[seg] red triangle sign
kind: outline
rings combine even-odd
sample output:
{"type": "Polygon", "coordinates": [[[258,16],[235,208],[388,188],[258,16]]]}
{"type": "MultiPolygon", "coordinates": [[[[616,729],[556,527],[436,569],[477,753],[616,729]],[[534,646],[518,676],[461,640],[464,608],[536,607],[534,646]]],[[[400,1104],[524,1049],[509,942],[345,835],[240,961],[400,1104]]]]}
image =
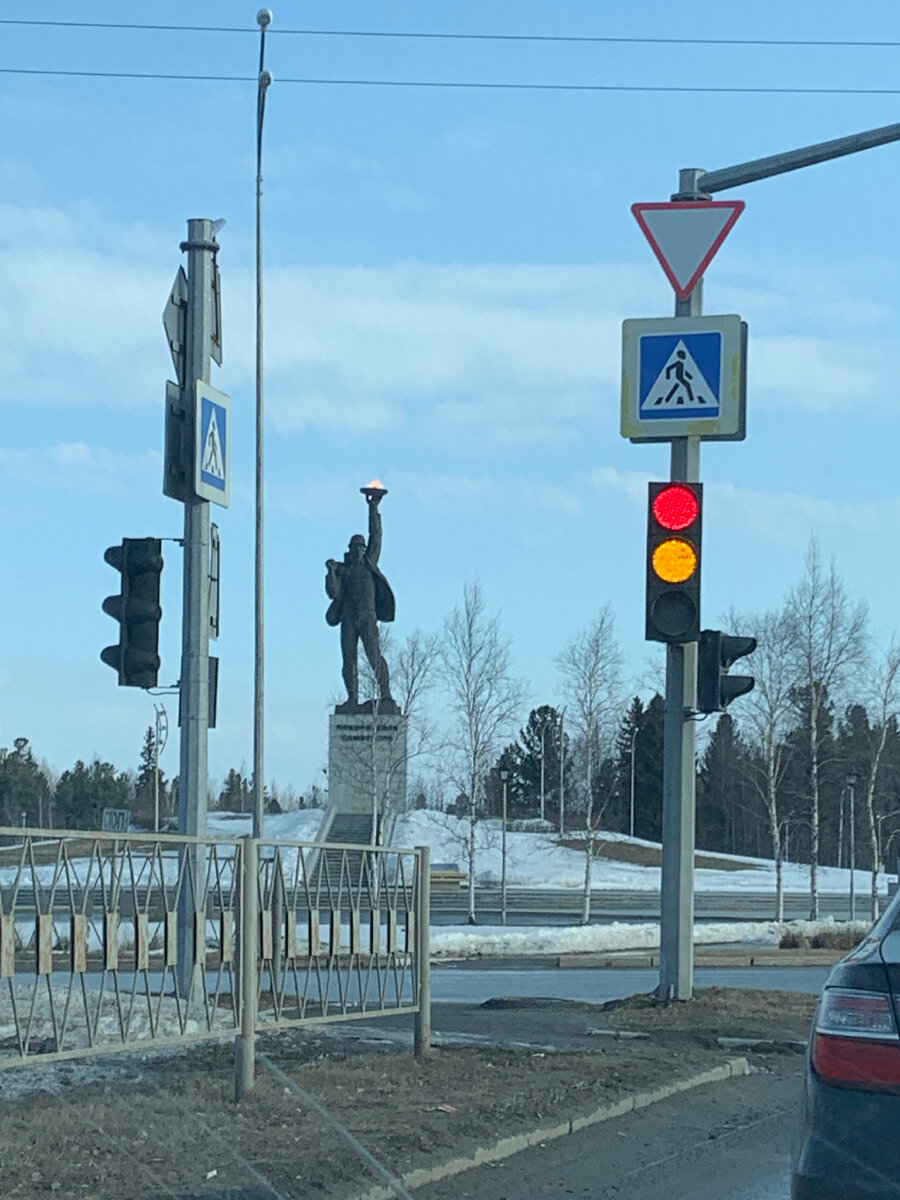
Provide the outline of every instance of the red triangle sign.
{"type": "Polygon", "coordinates": [[[659,203],[636,203],[631,206],[632,211],[679,299],[686,299],[701,277],[745,207],[743,200],[728,201],[695,201],[659,203]]]}

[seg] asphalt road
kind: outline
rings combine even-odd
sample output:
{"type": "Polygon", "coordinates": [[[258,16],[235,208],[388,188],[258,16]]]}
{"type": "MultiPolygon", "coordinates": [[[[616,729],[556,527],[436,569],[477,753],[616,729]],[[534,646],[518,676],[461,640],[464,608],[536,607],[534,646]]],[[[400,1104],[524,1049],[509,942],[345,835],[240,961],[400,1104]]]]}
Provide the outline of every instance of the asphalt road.
{"type": "MultiPolygon", "coordinates": [[[[652,991],[659,983],[659,971],[654,969],[543,969],[535,966],[525,969],[474,969],[461,967],[433,967],[431,973],[432,1000],[436,1002],[479,1003],[496,996],[531,996],[599,1002],[652,991]]],[[[745,967],[741,968],[695,968],[694,979],[696,987],[740,987],[819,993],[830,967],[745,967]]]]}
{"type": "Polygon", "coordinates": [[[532,1195],[545,1200],[658,1200],[661,1196],[678,1200],[786,1200],[789,1195],[789,1149],[800,1093],[802,1058],[778,1059],[758,1073],[697,1089],[555,1142],[520,1153],[500,1164],[471,1171],[416,1191],[416,1200],[516,1200],[532,1195]]]}

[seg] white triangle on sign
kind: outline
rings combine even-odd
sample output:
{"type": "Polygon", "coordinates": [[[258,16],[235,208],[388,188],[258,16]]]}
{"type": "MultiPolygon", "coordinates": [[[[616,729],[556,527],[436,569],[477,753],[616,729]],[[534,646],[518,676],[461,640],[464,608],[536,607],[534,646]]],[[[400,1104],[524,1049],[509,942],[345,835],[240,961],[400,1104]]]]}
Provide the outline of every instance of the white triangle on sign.
{"type": "Polygon", "coordinates": [[[205,442],[202,460],[202,472],[224,480],[225,474],[225,463],[218,428],[215,407],[211,411],[210,422],[205,442]]]}
{"type": "Polygon", "coordinates": [[[712,417],[718,413],[718,401],[683,340],[679,339],[641,404],[641,411],[675,410],[681,412],[688,410],[699,412],[707,411],[712,417]]]}
{"type": "Polygon", "coordinates": [[[702,275],[744,209],[744,201],[678,201],[667,203],[635,203],[630,208],[680,300],[686,299],[702,275]]]}

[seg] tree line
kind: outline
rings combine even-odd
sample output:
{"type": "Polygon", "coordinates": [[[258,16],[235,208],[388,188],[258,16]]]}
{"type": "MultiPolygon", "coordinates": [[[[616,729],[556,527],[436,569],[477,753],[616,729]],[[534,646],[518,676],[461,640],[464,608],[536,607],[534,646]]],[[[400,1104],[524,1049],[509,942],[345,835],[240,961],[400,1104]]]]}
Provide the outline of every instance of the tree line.
{"type": "MultiPolygon", "coordinates": [[[[558,685],[554,702],[528,707],[528,686],[513,671],[512,647],[498,613],[489,612],[481,586],[473,581],[436,634],[414,631],[402,645],[384,638],[396,697],[409,720],[409,732],[384,771],[405,770],[410,784],[401,804],[449,811],[469,876],[473,915],[478,822],[499,818],[505,793],[508,819],[536,819],[585,848],[585,920],[599,836],[605,829],[656,842],[661,838],[664,698],[626,681],[613,613],[608,605],[555,652],[558,685]]],[[[809,543],[800,579],[777,608],[757,614],[732,610],[724,620],[728,631],[756,636],[759,646],[745,662],[757,685],[728,712],[704,722],[705,739],[697,760],[697,847],[706,851],[771,858],[776,863],[776,916],[783,914],[783,863],[802,862],[809,868],[811,914],[817,915],[820,865],[849,865],[852,842],[857,866],[870,870],[873,897],[880,873],[900,843],[900,643],[878,648],[870,635],[866,604],[851,598],[833,563],[825,565],[816,542],[809,543]]],[[[96,829],[104,807],[129,807],[137,825],[152,829],[158,800],[161,820],[171,821],[177,810],[177,780],[156,779],[154,727],[147,728],[136,770],[123,772],[108,762],[79,762],[58,776],[35,758],[25,737],[0,750],[0,819],[2,823],[96,829]]],[[[252,781],[235,767],[209,796],[209,807],[249,813],[252,781]]],[[[267,812],[327,802],[318,784],[301,795],[273,784],[266,789],[267,812]]],[[[382,823],[397,789],[371,775],[374,756],[361,756],[359,786],[369,788],[382,823]]]]}

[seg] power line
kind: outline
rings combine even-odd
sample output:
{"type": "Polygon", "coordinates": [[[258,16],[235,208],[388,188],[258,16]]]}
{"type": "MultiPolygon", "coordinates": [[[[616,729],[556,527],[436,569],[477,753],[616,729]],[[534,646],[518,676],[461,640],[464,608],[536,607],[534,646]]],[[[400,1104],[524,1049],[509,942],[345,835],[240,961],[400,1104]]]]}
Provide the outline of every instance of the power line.
{"type": "MultiPolygon", "coordinates": [[[[637,37],[611,36],[441,32],[271,28],[268,32],[270,36],[291,36],[437,40],[595,44],[747,46],[777,47],[900,48],[900,41],[881,40],[736,38],[637,37]]],[[[208,26],[144,23],[37,20],[1,18],[0,25],[42,27],[150,31],[256,34],[257,30],[248,26],[208,26]]]]}
{"type": "MultiPolygon", "coordinates": [[[[857,88],[766,86],[724,86],[533,83],[493,81],[456,81],[344,78],[278,77],[277,84],[348,87],[382,87],[435,89],[621,93],[715,94],[867,96],[900,95],[900,88],[857,88]]],[[[12,75],[204,82],[258,83],[255,76],[203,75],[180,73],[92,71],[0,67],[0,74],[12,75]]]]}

